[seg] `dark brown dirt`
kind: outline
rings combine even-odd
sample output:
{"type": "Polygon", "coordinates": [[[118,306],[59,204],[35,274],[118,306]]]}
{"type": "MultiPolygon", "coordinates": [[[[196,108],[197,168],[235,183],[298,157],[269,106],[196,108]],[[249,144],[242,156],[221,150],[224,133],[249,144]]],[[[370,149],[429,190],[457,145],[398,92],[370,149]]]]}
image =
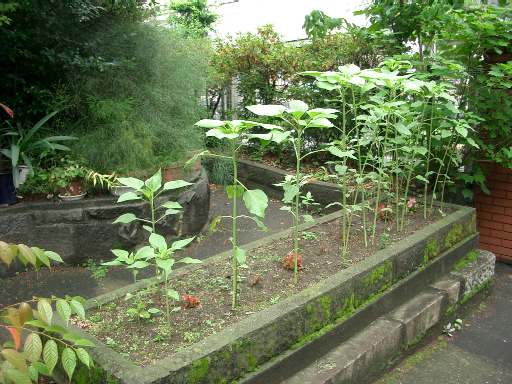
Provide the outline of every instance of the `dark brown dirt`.
{"type": "Polygon", "coordinates": [[[336,220],[317,226],[302,234],[301,251],[303,258],[303,269],[300,273],[298,284],[294,284],[292,271],[284,269],[281,263],[284,256],[292,250],[292,238],[284,239],[271,245],[258,248],[247,254],[247,268],[241,269],[241,281],[240,306],[237,311],[231,311],[230,282],[230,265],[228,260],[214,264],[207,264],[170,283],[181,295],[186,294],[196,296],[202,304],[196,308],[182,309],[179,302],[174,304],[176,311],[171,314],[171,324],[167,324],[163,313],[153,316],[148,320],[134,319],[127,314],[128,309],[140,303],[145,309],[154,308],[165,310],[160,287],[154,287],[141,292],[129,299],[119,299],[90,314],[90,330],[99,338],[138,364],[144,366],[164,356],[168,356],[179,350],[221,330],[242,319],[304,289],[352,264],[356,263],[374,253],[379,249],[390,245],[429,223],[424,221],[420,213],[411,213],[408,218],[408,224],[403,232],[397,234],[394,223],[379,222],[374,243],[365,248],[360,223],[354,222],[351,238],[351,248],[348,262],[341,259],[339,251],[340,222],[336,220]]]}

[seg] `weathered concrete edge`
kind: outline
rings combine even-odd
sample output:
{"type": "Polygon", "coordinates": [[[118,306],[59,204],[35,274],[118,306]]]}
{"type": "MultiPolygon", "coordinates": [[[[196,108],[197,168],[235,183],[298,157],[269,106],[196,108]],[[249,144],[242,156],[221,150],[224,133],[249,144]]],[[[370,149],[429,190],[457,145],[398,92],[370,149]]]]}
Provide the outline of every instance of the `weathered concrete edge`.
{"type": "MultiPolygon", "coordinates": [[[[463,299],[469,294],[464,292],[459,288],[468,283],[467,276],[479,276],[482,282],[471,291],[471,297],[478,293],[482,286],[491,282],[495,271],[484,267],[494,263],[496,256],[480,251],[477,261],[464,268],[464,274],[449,272],[435,282],[426,287],[420,294],[405,303],[388,315],[379,317],[361,332],[355,335],[345,343],[336,348],[338,351],[346,350],[345,360],[336,361],[331,358],[337,354],[330,352],[331,356],[327,360],[336,362],[336,368],[327,375],[319,375],[314,382],[319,383],[347,384],[352,383],[364,384],[370,382],[387,369],[391,362],[395,360],[407,350],[419,342],[431,328],[440,323],[445,317],[446,311],[450,306],[449,298],[453,293],[451,288],[440,288],[438,282],[446,279],[459,287],[458,292],[457,305],[463,304],[463,299]],[[387,325],[391,322],[400,324],[401,336],[391,339],[386,336],[387,325]],[[398,313],[402,313],[411,311],[405,320],[398,313]],[[413,332],[406,338],[408,326],[413,332]],[[352,340],[358,340],[357,344],[352,340]]],[[[315,375],[315,369],[307,367],[303,370],[307,373],[300,379],[311,379],[310,375],[315,375]]],[[[243,380],[238,384],[245,384],[251,381],[243,380]]],[[[297,381],[291,380],[290,384],[297,381]]]]}
{"type": "MultiPolygon", "coordinates": [[[[322,281],[316,285],[305,290],[275,305],[253,315],[225,330],[183,350],[172,358],[165,358],[146,368],[140,368],[90,335],[82,332],[84,336],[89,338],[98,345],[93,351],[93,356],[106,371],[112,373],[122,381],[128,383],[151,383],[167,376],[171,373],[207,356],[214,351],[226,346],[245,335],[249,335],[256,330],[276,321],[291,310],[322,296],[336,287],[382,264],[442,230],[473,214],[474,209],[469,207],[456,207],[459,209],[438,221],[422,229],[391,247],[380,251],[365,260],[322,281]]],[[[117,298],[127,293],[155,283],[156,279],[148,279],[89,301],[87,307],[104,304],[117,298]]],[[[251,249],[289,235],[292,229],[289,229],[251,243],[246,248],[251,249]]],[[[303,225],[303,230],[339,217],[340,212],[336,212],[318,219],[315,223],[303,225]]],[[[228,251],[212,257],[205,262],[215,262],[229,255],[228,251]]],[[[176,276],[186,273],[192,269],[201,266],[191,266],[176,271],[176,276]]]]}
{"type": "MultiPolygon", "coordinates": [[[[302,344],[300,349],[317,348],[319,344],[323,345],[334,339],[338,340],[340,334],[344,334],[342,343],[371,323],[365,319],[369,317],[374,320],[383,316],[378,313],[385,313],[387,308],[403,304],[397,297],[413,297],[424,288],[418,290],[413,287],[419,281],[426,282],[425,286],[434,285],[436,280],[435,275],[442,270],[444,274],[449,273],[455,263],[460,257],[460,253],[465,254],[476,247],[478,243],[478,234],[474,234],[458,243],[438,256],[427,265],[416,270],[407,276],[393,284],[386,292],[356,309],[350,317],[336,324],[333,329],[326,328],[326,332],[318,331],[318,336],[302,344]],[[408,296],[402,292],[405,291],[411,294],[408,296]]],[[[300,358],[296,357],[299,350],[292,348],[273,359],[259,366],[257,370],[246,375],[237,384],[254,384],[266,381],[267,377],[261,377],[262,373],[281,363],[287,359],[297,362],[300,358]]]]}

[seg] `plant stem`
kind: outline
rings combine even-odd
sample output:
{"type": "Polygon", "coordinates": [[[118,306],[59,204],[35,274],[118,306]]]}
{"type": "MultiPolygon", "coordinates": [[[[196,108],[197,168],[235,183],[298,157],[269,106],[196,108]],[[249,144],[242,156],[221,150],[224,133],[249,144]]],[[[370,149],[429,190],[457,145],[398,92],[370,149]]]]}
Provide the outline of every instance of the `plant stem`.
{"type": "Polygon", "coordinates": [[[238,182],[238,173],[237,156],[236,147],[233,146],[232,155],[233,172],[234,188],[234,192],[232,208],[232,243],[233,247],[232,250],[232,277],[231,275],[232,283],[232,310],[235,310],[238,305],[238,272],[237,249],[237,202],[238,196],[237,192],[238,182]]]}
{"type": "Polygon", "coordinates": [[[166,273],[165,278],[165,292],[164,294],[166,306],[166,315],[168,327],[171,328],[170,311],[170,307],[168,293],[169,289],[168,288],[168,277],[166,273]]]}
{"type": "MultiPolygon", "coordinates": [[[[429,173],[430,160],[431,148],[431,138],[433,126],[434,104],[434,97],[432,101],[430,123],[428,127],[427,134],[427,149],[426,170],[425,177],[428,181],[429,173]]],[[[428,188],[428,184],[429,183],[425,182],[424,193],[424,219],[427,219],[427,200],[428,188]]]]}
{"type": "MultiPolygon", "coordinates": [[[[356,102],[354,89],[351,86],[352,100],[352,105],[355,123],[355,134],[357,139],[358,165],[358,169],[359,177],[363,179],[364,177],[363,172],[365,168],[362,162],[361,148],[359,130],[359,124],[357,119],[358,107],[356,102]]],[[[367,232],[367,221],[365,207],[363,204],[362,211],[362,218],[363,230],[364,244],[366,248],[368,245],[367,232]]],[[[365,196],[364,185],[357,184],[357,189],[361,189],[361,200],[364,204],[365,200],[365,196]]],[[[355,204],[357,200],[355,200],[354,203],[355,204]]]]}
{"type": "Polygon", "coordinates": [[[294,201],[294,240],[293,238],[294,246],[294,283],[297,284],[298,280],[298,266],[299,244],[299,225],[300,203],[300,177],[301,155],[301,133],[299,129],[297,129],[297,136],[295,149],[296,155],[296,166],[295,179],[297,191],[294,201]]]}

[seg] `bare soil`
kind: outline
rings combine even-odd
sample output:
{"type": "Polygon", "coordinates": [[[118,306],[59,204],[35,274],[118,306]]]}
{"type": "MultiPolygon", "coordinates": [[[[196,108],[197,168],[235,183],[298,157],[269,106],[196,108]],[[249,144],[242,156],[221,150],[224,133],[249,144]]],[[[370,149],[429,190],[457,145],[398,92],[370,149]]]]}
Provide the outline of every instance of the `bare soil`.
{"type": "Polygon", "coordinates": [[[340,221],[336,220],[318,225],[303,233],[300,244],[303,264],[298,283],[294,285],[293,272],[283,267],[282,260],[292,249],[292,238],[287,238],[255,249],[247,253],[247,268],[241,269],[240,306],[236,311],[231,311],[230,280],[230,260],[206,264],[171,282],[171,286],[182,295],[187,294],[198,298],[201,304],[194,308],[182,308],[184,303],[174,303],[175,312],[171,314],[171,324],[167,324],[163,312],[165,308],[161,287],[154,287],[139,292],[130,299],[121,298],[90,312],[90,323],[84,325],[98,338],[140,366],[146,366],[159,359],[166,357],[208,336],[216,333],[252,314],[262,310],[373,254],[378,250],[387,247],[437,219],[424,220],[419,207],[417,212],[409,214],[405,230],[397,234],[395,222],[379,221],[375,241],[366,248],[359,222],[354,222],[351,236],[349,260],[342,260],[339,251],[340,221]],[[129,316],[128,309],[137,307],[146,309],[157,308],[163,311],[146,319],[129,316]]]}

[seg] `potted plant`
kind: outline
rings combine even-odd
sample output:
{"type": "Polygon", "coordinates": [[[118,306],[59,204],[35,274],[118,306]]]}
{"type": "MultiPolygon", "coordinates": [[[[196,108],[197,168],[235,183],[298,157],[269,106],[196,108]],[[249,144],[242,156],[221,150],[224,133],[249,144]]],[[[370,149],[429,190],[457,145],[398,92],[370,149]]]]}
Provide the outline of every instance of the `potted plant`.
{"type": "Polygon", "coordinates": [[[68,158],[62,158],[62,164],[50,170],[50,182],[55,188],[60,199],[66,201],[71,201],[80,200],[85,197],[86,193],[84,182],[88,170],[79,163],[68,158]]]}
{"type": "Polygon", "coordinates": [[[77,138],[70,136],[53,136],[41,137],[38,134],[41,129],[58,111],[54,111],[41,119],[34,126],[28,130],[23,129],[19,124],[15,128],[7,121],[8,128],[3,135],[2,149],[0,151],[3,155],[11,160],[13,182],[16,189],[20,184],[20,175],[23,179],[25,172],[21,172],[20,168],[24,166],[28,167],[28,174],[33,174],[33,163],[36,158],[40,160],[49,154],[58,150],[69,151],[69,148],[61,143],[64,141],[74,140],[77,138]]]}

